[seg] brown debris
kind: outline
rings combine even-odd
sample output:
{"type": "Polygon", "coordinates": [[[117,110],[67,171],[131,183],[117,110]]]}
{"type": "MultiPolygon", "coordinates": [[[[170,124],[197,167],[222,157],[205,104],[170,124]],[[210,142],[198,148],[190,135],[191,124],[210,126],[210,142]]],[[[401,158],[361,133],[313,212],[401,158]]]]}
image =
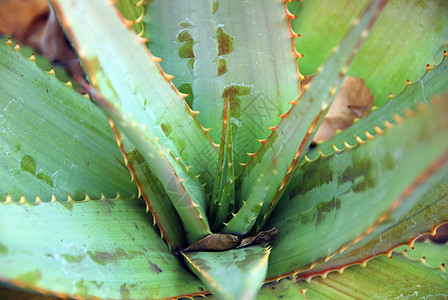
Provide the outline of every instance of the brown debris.
{"type": "MultiPolygon", "coordinates": [[[[374,97],[365,84],[364,80],[360,78],[351,76],[347,76],[343,84],[332,105],[324,119],[313,140],[316,143],[328,140],[334,136],[337,130],[342,130],[352,125],[356,118],[361,119],[369,114],[374,100],[374,97]]],[[[313,80],[314,76],[310,76],[301,81],[301,90],[313,80]]]]}
{"type": "Polygon", "coordinates": [[[25,44],[30,46],[39,53],[49,58],[51,62],[57,65],[65,67],[68,73],[73,76],[76,75],[85,77],[83,70],[75,53],[68,41],[53,11],[48,5],[47,0],[0,0],[1,5],[0,16],[0,34],[11,36],[22,44],[25,44]]]}
{"type": "Polygon", "coordinates": [[[203,251],[222,251],[254,245],[264,244],[275,239],[278,233],[277,227],[276,229],[275,227],[270,230],[266,231],[262,231],[255,236],[250,237],[242,238],[236,235],[230,234],[211,234],[200,240],[192,244],[184,250],[184,252],[203,251]]]}

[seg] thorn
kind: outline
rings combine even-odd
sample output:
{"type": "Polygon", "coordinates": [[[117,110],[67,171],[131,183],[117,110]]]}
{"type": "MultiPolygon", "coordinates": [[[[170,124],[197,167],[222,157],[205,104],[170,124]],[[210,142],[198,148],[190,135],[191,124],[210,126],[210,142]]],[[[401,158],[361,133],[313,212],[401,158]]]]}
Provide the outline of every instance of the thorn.
{"type": "Polygon", "coordinates": [[[8,194],[6,195],[6,199],[4,203],[5,204],[11,204],[13,202],[11,197],[10,194],[8,194]]]}
{"type": "Polygon", "coordinates": [[[375,137],[369,133],[371,132],[368,132],[366,129],[364,132],[367,138],[367,139],[371,140],[375,137]]]}
{"type": "Polygon", "coordinates": [[[52,203],[56,203],[57,201],[57,200],[54,194],[52,194],[50,202],[52,203]]]}
{"type": "Polygon", "coordinates": [[[383,122],[384,126],[388,129],[391,129],[393,126],[389,121],[385,120],[383,122]]]}
{"type": "Polygon", "coordinates": [[[337,147],[335,144],[333,144],[333,148],[335,152],[341,152],[342,150],[338,148],[337,147]]]}
{"type": "Polygon", "coordinates": [[[65,202],[73,202],[73,200],[70,195],[69,193],[67,196],[67,201],[65,202]]]}
{"type": "Polygon", "coordinates": [[[412,85],[412,82],[409,80],[406,81],[406,86],[412,85]]]}
{"type": "Polygon", "coordinates": [[[376,134],[382,135],[384,131],[382,129],[375,125],[374,128],[374,130],[378,133],[376,134]]]}
{"type": "Polygon", "coordinates": [[[415,113],[411,110],[408,108],[405,110],[405,116],[409,118],[410,118],[414,117],[415,113]]]}
{"type": "Polygon", "coordinates": [[[34,54],[34,53],[27,59],[34,62],[36,62],[36,60],[34,54]]]}
{"type": "Polygon", "coordinates": [[[54,76],[55,74],[54,68],[51,68],[50,71],[46,72],[46,73],[54,76]]]}
{"type": "Polygon", "coordinates": [[[4,44],[11,46],[13,45],[11,37],[10,39],[9,37],[8,41],[4,42],[4,44]]]}
{"type": "Polygon", "coordinates": [[[18,42],[14,48],[16,50],[20,51],[21,49],[20,45],[19,44],[18,42]]]}
{"type": "Polygon", "coordinates": [[[148,42],[150,41],[148,40],[150,39],[146,38],[136,35],[136,37],[139,43],[144,44],[148,42]]]}
{"type": "Polygon", "coordinates": [[[309,158],[307,155],[304,155],[304,158],[307,163],[314,161],[310,159],[309,158]]]}
{"type": "Polygon", "coordinates": [[[21,194],[19,204],[23,204],[27,202],[24,196],[22,195],[21,194]]]}
{"type": "Polygon", "coordinates": [[[101,200],[106,200],[106,198],[104,194],[105,193],[101,193],[100,201],[101,200]]]}
{"type": "Polygon", "coordinates": [[[151,54],[150,56],[151,60],[155,63],[159,63],[163,61],[163,59],[159,57],[155,56],[151,54]]]}
{"type": "Polygon", "coordinates": [[[69,80],[64,84],[68,87],[73,88],[73,86],[71,80],[69,80]]]}
{"type": "Polygon", "coordinates": [[[389,100],[395,97],[392,93],[389,93],[388,97],[388,101],[389,100]]]}
{"type": "Polygon", "coordinates": [[[401,123],[403,122],[403,118],[397,114],[395,114],[394,113],[393,118],[396,123],[401,123]]]}
{"type": "Polygon", "coordinates": [[[355,147],[356,146],[350,146],[352,145],[348,144],[346,140],[344,140],[344,145],[347,150],[349,150],[355,147]]]}
{"type": "Polygon", "coordinates": [[[359,145],[361,145],[365,143],[365,141],[361,139],[357,134],[355,137],[358,144],[359,145]]]}

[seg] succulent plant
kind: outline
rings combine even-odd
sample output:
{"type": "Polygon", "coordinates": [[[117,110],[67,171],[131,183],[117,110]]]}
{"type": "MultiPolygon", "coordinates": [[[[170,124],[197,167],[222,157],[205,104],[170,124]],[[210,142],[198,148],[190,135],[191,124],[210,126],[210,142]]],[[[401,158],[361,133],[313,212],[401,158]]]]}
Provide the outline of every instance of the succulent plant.
{"type": "Polygon", "coordinates": [[[2,284],[66,298],[149,299],[193,297],[212,294],[221,299],[322,298],[423,297],[448,295],[447,244],[413,243],[423,233],[434,233],[448,218],[448,62],[446,51],[448,36],[448,3],[444,1],[302,1],[289,3],[277,0],[225,1],[214,0],[132,1],[50,0],[83,65],[88,79],[76,75],[76,81],[90,93],[84,96],[35,63],[35,55],[26,58],[11,40],[0,44],[0,280],[2,284]],[[376,99],[371,113],[327,141],[310,148],[314,135],[348,76],[362,78],[376,99]],[[300,90],[301,79],[315,73],[310,84],[300,90]],[[391,253],[404,244],[416,249],[402,249],[391,253]]]}

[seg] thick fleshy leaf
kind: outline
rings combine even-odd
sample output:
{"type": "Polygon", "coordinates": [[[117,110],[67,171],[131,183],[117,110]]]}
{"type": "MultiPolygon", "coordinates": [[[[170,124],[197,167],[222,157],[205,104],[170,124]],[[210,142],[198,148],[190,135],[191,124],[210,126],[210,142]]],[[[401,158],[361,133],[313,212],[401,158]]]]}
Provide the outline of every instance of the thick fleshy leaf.
{"type": "Polygon", "coordinates": [[[304,93],[286,114],[282,116],[281,122],[275,127],[267,140],[263,141],[260,149],[250,161],[241,177],[241,204],[241,208],[229,222],[224,230],[228,233],[246,234],[257,221],[255,232],[258,231],[281,196],[295,166],[310,144],[319,124],[325,115],[345,75],[345,69],[349,67],[351,61],[357,50],[365,39],[368,32],[384,5],[384,1],[371,1],[365,8],[358,23],[354,23],[352,28],[334,54],[326,63],[321,72],[317,75],[304,93]],[[263,193],[264,197],[258,197],[259,193],[263,193]],[[271,168],[274,165],[278,165],[275,169],[271,168]]]}
{"type": "Polygon", "coordinates": [[[391,211],[399,205],[404,194],[424,172],[430,168],[432,163],[448,151],[448,121],[446,117],[448,110],[448,101],[438,101],[422,111],[416,112],[414,117],[410,117],[381,135],[350,150],[336,153],[302,165],[291,180],[292,184],[269,221],[266,228],[277,227],[280,233],[274,244],[270,262],[269,278],[307,269],[310,265],[323,260],[363,234],[386,213],[391,211]]]}
{"type": "MultiPolygon", "coordinates": [[[[157,137],[163,146],[169,148],[176,157],[181,157],[181,162],[187,166],[191,166],[191,172],[196,175],[202,173],[200,180],[208,184],[207,188],[212,189],[214,171],[217,166],[217,152],[207,135],[191,110],[171,83],[171,77],[162,71],[158,63],[158,59],[150,54],[143,44],[139,37],[120,20],[114,7],[104,1],[78,1],[56,0],[52,2],[87,71],[91,82],[107,101],[102,103],[103,108],[107,106],[114,107],[123,115],[134,118],[136,122],[146,125],[147,129],[153,136],[157,137]]],[[[137,145],[131,138],[132,144],[137,145]]]]}
{"type": "Polygon", "coordinates": [[[448,265],[448,243],[443,244],[435,243],[428,239],[423,242],[415,242],[412,249],[407,246],[401,246],[394,251],[399,252],[407,258],[414,261],[419,261],[430,267],[435,268],[440,268],[444,270],[448,265]]]}
{"type": "Polygon", "coordinates": [[[323,144],[310,151],[306,154],[308,158],[313,159],[317,158],[319,154],[319,150],[326,155],[335,152],[333,144],[339,149],[345,149],[346,146],[345,141],[350,145],[357,145],[356,135],[360,136],[362,139],[366,139],[366,129],[369,135],[375,135],[374,125],[384,129],[385,125],[383,123],[385,120],[391,123],[395,123],[394,114],[402,115],[406,108],[414,110],[418,103],[422,102],[426,103],[436,94],[444,92],[448,89],[448,54],[445,53],[443,61],[438,66],[433,69],[429,68],[423,77],[411,84],[407,86],[405,90],[380,108],[372,113],[360,122],[354,124],[323,144]]]}
{"type": "MultiPolygon", "coordinates": [[[[406,80],[414,81],[421,77],[427,64],[434,65],[439,63],[448,37],[446,26],[448,19],[448,2],[441,0],[417,0],[409,1],[391,0],[378,20],[365,44],[354,61],[349,75],[356,76],[363,78],[375,97],[376,106],[386,103],[389,93],[398,94],[405,86],[406,80]]],[[[332,52],[332,48],[338,46],[348,29],[351,23],[357,16],[366,1],[340,1],[336,4],[332,1],[318,1],[306,0],[291,8],[293,13],[299,16],[292,23],[293,30],[301,35],[296,41],[296,49],[305,56],[299,60],[300,71],[305,75],[315,73],[317,68],[323,64],[332,52]]]]}
{"type": "Polygon", "coordinates": [[[391,259],[383,256],[375,259],[367,263],[367,267],[356,266],[345,269],[343,274],[333,273],[328,275],[327,279],[319,278],[315,278],[309,283],[300,280],[297,284],[301,289],[307,290],[305,296],[309,299],[370,299],[374,298],[389,299],[411,298],[420,299],[444,299],[448,293],[448,274],[438,269],[431,269],[420,263],[407,260],[398,254],[391,259]]]}
{"type": "Polygon", "coordinates": [[[59,81],[52,75],[44,72],[33,62],[22,56],[21,52],[0,41],[0,105],[1,109],[0,114],[0,200],[5,200],[8,193],[13,200],[19,200],[21,195],[33,202],[37,194],[42,201],[50,201],[53,195],[59,200],[66,200],[68,194],[75,200],[82,200],[87,196],[99,199],[104,195],[111,198],[117,197],[117,193],[124,197],[131,197],[137,193],[135,185],[130,182],[131,178],[123,163],[122,158],[106,119],[101,111],[87,99],[59,81]]]}
{"type": "Polygon", "coordinates": [[[249,247],[218,252],[191,252],[183,253],[185,260],[190,268],[194,271],[218,298],[227,300],[236,299],[254,299],[265,278],[266,274],[270,250],[263,246],[253,246],[249,247]]]}
{"type": "Polygon", "coordinates": [[[437,227],[440,223],[448,220],[448,195],[446,188],[448,185],[448,166],[445,162],[445,166],[439,170],[434,166],[435,174],[424,174],[423,181],[409,190],[409,193],[399,206],[390,214],[386,220],[374,228],[374,230],[354,245],[325,263],[298,275],[301,278],[308,278],[318,274],[323,275],[326,273],[344,268],[346,266],[357,263],[362,263],[371,258],[381,254],[391,255],[392,250],[399,245],[406,244],[414,244],[414,239],[424,233],[437,227]]]}
{"type": "Polygon", "coordinates": [[[83,202],[56,202],[33,204],[0,203],[0,280],[9,282],[24,288],[29,288],[66,297],[72,296],[76,298],[161,298],[195,294],[204,291],[204,286],[176,258],[153,228],[151,216],[145,213],[144,202],[140,200],[99,200],[83,202]]]}
{"type": "Polygon", "coordinates": [[[230,102],[227,98],[224,110],[223,124],[221,142],[219,149],[219,155],[220,159],[219,164],[219,171],[215,179],[215,183],[210,206],[210,218],[215,221],[213,227],[215,231],[220,231],[224,226],[224,222],[230,217],[230,213],[233,213],[235,206],[235,189],[234,166],[233,148],[232,127],[231,125],[230,102]]]}
{"type": "Polygon", "coordinates": [[[150,211],[163,237],[172,249],[180,248],[184,248],[186,243],[184,233],[184,229],[176,211],[161,183],[153,173],[149,165],[142,154],[128,141],[126,137],[122,136],[116,131],[117,138],[120,142],[120,147],[126,159],[127,165],[139,189],[139,191],[146,201],[147,207],[150,211]]]}
{"type": "Polygon", "coordinates": [[[296,56],[292,47],[292,37],[283,1],[260,0],[240,1],[241,0],[213,1],[204,0],[188,1],[181,0],[171,1],[150,1],[145,18],[150,40],[149,49],[156,55],[164,59],[161,65],[168,73],[178,76],[173,81],[181,92],[191,94],[187,100],[195,110],[202,111],[197,117],[205,127],[212,128],[210,134],[214,142],[219,143],[222,130],[222,107],[228,96],[231,102],[231,117],[234,133],[235,170],[237,175],[241,170],[240,163],[246,163],[249,159],[248,153],[256,152],[260,145],[256,140],[266,138],[270,132],[268,127],[276,125],[280,120],[279,115],[285,113],[290,107],[289,103],[298,97],[298,76],[296,68],[296,56]]]}
{"type": "MultiPolygon", "coordinates": [[[[128,116],[124,116],[118,111],[111,107],[106,106],[111,119],[119,125],[118,129],[133,143],[142,155],[163,187],[183,223],[187,240],[192,243],[202,238],[211,233],[206,213],[207,209],[207,200],[205,192],[195,176],[172,153],[161,144],[159,139],[155,136],[136,120],[128,116]]],[[[100,95],[95,95],[98,102],[106,100],[100,95]]]]}

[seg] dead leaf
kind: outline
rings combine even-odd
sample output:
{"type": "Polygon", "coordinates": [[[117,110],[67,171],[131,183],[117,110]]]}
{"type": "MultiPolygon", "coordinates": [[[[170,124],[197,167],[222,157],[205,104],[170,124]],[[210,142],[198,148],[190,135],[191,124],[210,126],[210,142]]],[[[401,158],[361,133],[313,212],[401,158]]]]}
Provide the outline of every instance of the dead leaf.
{"type": "Polygon", "coordinates": [[[266,231],[263,231],[259,233],[255,236],[242,239],[240,245],[236,248],[240,248],[252,245],[264,244],[275,239],[278,234],[278,229],[274,227],[270,230],[266,231]]]}
{"type": "Polygon", "coordinates": [[[84,72],[74,51],[70,45],[53,11],[48,5],[47,0],[0,0],[0,4],[2,8],[0,11],[0,33],[14,37],[19,42],[30,46],[39,53],[47,57],[54,65],[64,67],[70,75],[75,76],[85,77],[84,72]]]}
{"type": "Polygon", "coordinates": [[[232,249],[239,245],[241,241],[241,238],[235,235],[229,234],[211,234],[200,240],[195,242],[185,249],[184,252],[199,251],[222,251],[232,249]]]}
{"type": "MultiPolygon", "coordinates": [[[[316,143],[328,140],[334,136],[337,130],[342,130],[347,128],[352,125],[356,118],[362,119],[369,114],[375,98],[365,84],[364,80],[360,78],[351,76],[347,76],[343,84],[332,105],[324,119],[313,140],[316,143]]],[[[315,76],[310,76],[301,81],[301,89],[310,83],[315,76]]]]}

